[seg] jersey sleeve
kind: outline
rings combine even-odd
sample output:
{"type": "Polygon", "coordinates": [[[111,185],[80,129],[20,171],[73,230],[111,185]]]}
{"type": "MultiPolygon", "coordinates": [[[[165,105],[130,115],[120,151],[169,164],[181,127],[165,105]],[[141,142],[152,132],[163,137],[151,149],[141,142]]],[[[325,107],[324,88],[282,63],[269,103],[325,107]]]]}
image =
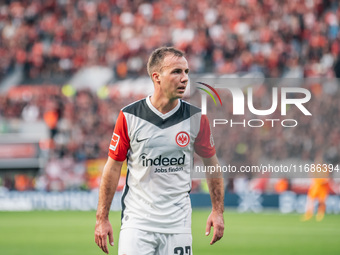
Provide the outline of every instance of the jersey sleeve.
{"type": "Polygon", "coordinates": [[[216,152],[214,144],[214,142],[210,127],[208,118],[204,115],[202,115],[200,123],[200,129],[197,137],[194,143],[194,148],[196,153],[200,156],[204,158],[209,158],[213,156],[216,152]]]}
{"type": "Polygon", "coordinates": [[[125,116],[121,110],[117,119],[116,123],[112,137],[109,148],[109,151],[108,156],[117,161],[123,161],[127,158],[127,153],[130,147],[130,140],[128,134],[127,124],[125,116]]]}

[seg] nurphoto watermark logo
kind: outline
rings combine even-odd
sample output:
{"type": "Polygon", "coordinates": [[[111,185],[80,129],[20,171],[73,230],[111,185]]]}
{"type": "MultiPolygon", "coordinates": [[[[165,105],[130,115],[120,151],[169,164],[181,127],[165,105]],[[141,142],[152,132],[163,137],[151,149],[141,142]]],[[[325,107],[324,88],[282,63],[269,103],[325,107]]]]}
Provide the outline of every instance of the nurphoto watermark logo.
{"type": "Polygon", "coordinates": [[[257,109],[254,105],[254,89],[250,86],[246,88],[232,84],[224,83],[212,84],[212,85],[202,82],[195,82],[200,85],[196,87],[196,88],[202,91],[201,96],[201,108],[203,116],[208,114],[207,94],[211,97],[216,107],[217,103],[211,91],[216,95],[220,103],[220,106],[223,106],[220,95],[215,88],[218,88],[221,94],[226,91],[231,94],[233,104],[232,105],[232,114],[235,116],[245,116],[245,106],[255,116],[261,116],[261,118],[244,119],[241,121],[233,121],[233,119],[219,118],[213,118],[213,126],[220,125],[230,125],[231,127],[236,125],[247,126],[255,128],[264,126],[266,122],[270,123],[273,128],[278,121],[283,127],[294,127],[298,125],[297,119],[265,118],[262,117],[273,115],[280,107],[280,116],[287,116],[287,109],[294,106],[301,111],[301,113],[307,116],[312,116],[312,113],[306,108],[305,104],[311,100],[311,93],[308,89],[299,87],[271,87],[272,93],[267,96],[266,101],[269,100],[272,102],[268,109],[257,109]],[[203,85],[207,88],[199,87],[203,85]]]}
{"type": "MultiPolygon", "coordinates": [[[[308,78],[295,79],[291,78],[235,77],[218,76],[202,77],[190,77],[191,92],[190,103],[200,108],[202,115],[208,118],[215,143],[215,148],[220,164],[206,168],[198,158],[192,169],[193,178],[204,178],[206,172],[221,172],[232,178],[236,177],[285,178],[289,179],[300,178],[325,178],[325,176],[340,177],[340,149],[339,114],[340,80],[332,78],[308,78]]],[[[192,123],[193,132],[198,126],[192,123]]]]}

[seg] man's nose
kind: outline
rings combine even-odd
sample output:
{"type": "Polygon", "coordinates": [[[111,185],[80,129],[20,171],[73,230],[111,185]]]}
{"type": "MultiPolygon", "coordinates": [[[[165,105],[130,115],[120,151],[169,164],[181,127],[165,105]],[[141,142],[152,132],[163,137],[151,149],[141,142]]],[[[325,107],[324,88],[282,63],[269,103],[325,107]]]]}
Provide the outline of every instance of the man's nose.
{"type": "Polygon", "coordinates": [[[186,83],[188,80],[188,74],[187,73],[183,73],[183,75],[181,79],[182,84],[183,83],[186,83]]]}

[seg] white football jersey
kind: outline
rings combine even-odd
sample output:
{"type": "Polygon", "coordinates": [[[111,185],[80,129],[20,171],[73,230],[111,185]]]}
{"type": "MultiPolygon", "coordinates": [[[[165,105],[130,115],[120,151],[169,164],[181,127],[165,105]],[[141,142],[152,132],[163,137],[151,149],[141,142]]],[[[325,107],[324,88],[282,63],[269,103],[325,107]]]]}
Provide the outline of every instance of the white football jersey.
{"type": "Polygon", "coordinates": [[[148,231],[164,233],[191,233],[191,205],[189,194],[191,187],[190,170],[193,166],[193,155],[194,151],[202,157],[209,158],[215,154],[215,150],[208,120],[206,116],[202,116],[200,109],[179,99],[176,108],[165,114],[160,113],[151,103],[149,97],[133,103],[122,109],[116,123],[109,150],[109,156],[113,159],[119,161],[127,160],[128,168],[126,182],[122,198],[122,228],[136,228],[148,231]]]}

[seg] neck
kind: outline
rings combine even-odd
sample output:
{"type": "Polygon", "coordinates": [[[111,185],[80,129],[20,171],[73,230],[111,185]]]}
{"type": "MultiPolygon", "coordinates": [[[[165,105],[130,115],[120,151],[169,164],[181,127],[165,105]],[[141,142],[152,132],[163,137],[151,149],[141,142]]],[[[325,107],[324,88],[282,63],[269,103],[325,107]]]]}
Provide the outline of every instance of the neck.
{"type": "Polygon", "coordinates": [[[160,112],[163,114],[165,114],[175,108],[178,103],[178,99],[177,98],[172,100],[166,98],[158,97],[154,94],[150,97],[150,101],[153,106],[160,112]]]}

